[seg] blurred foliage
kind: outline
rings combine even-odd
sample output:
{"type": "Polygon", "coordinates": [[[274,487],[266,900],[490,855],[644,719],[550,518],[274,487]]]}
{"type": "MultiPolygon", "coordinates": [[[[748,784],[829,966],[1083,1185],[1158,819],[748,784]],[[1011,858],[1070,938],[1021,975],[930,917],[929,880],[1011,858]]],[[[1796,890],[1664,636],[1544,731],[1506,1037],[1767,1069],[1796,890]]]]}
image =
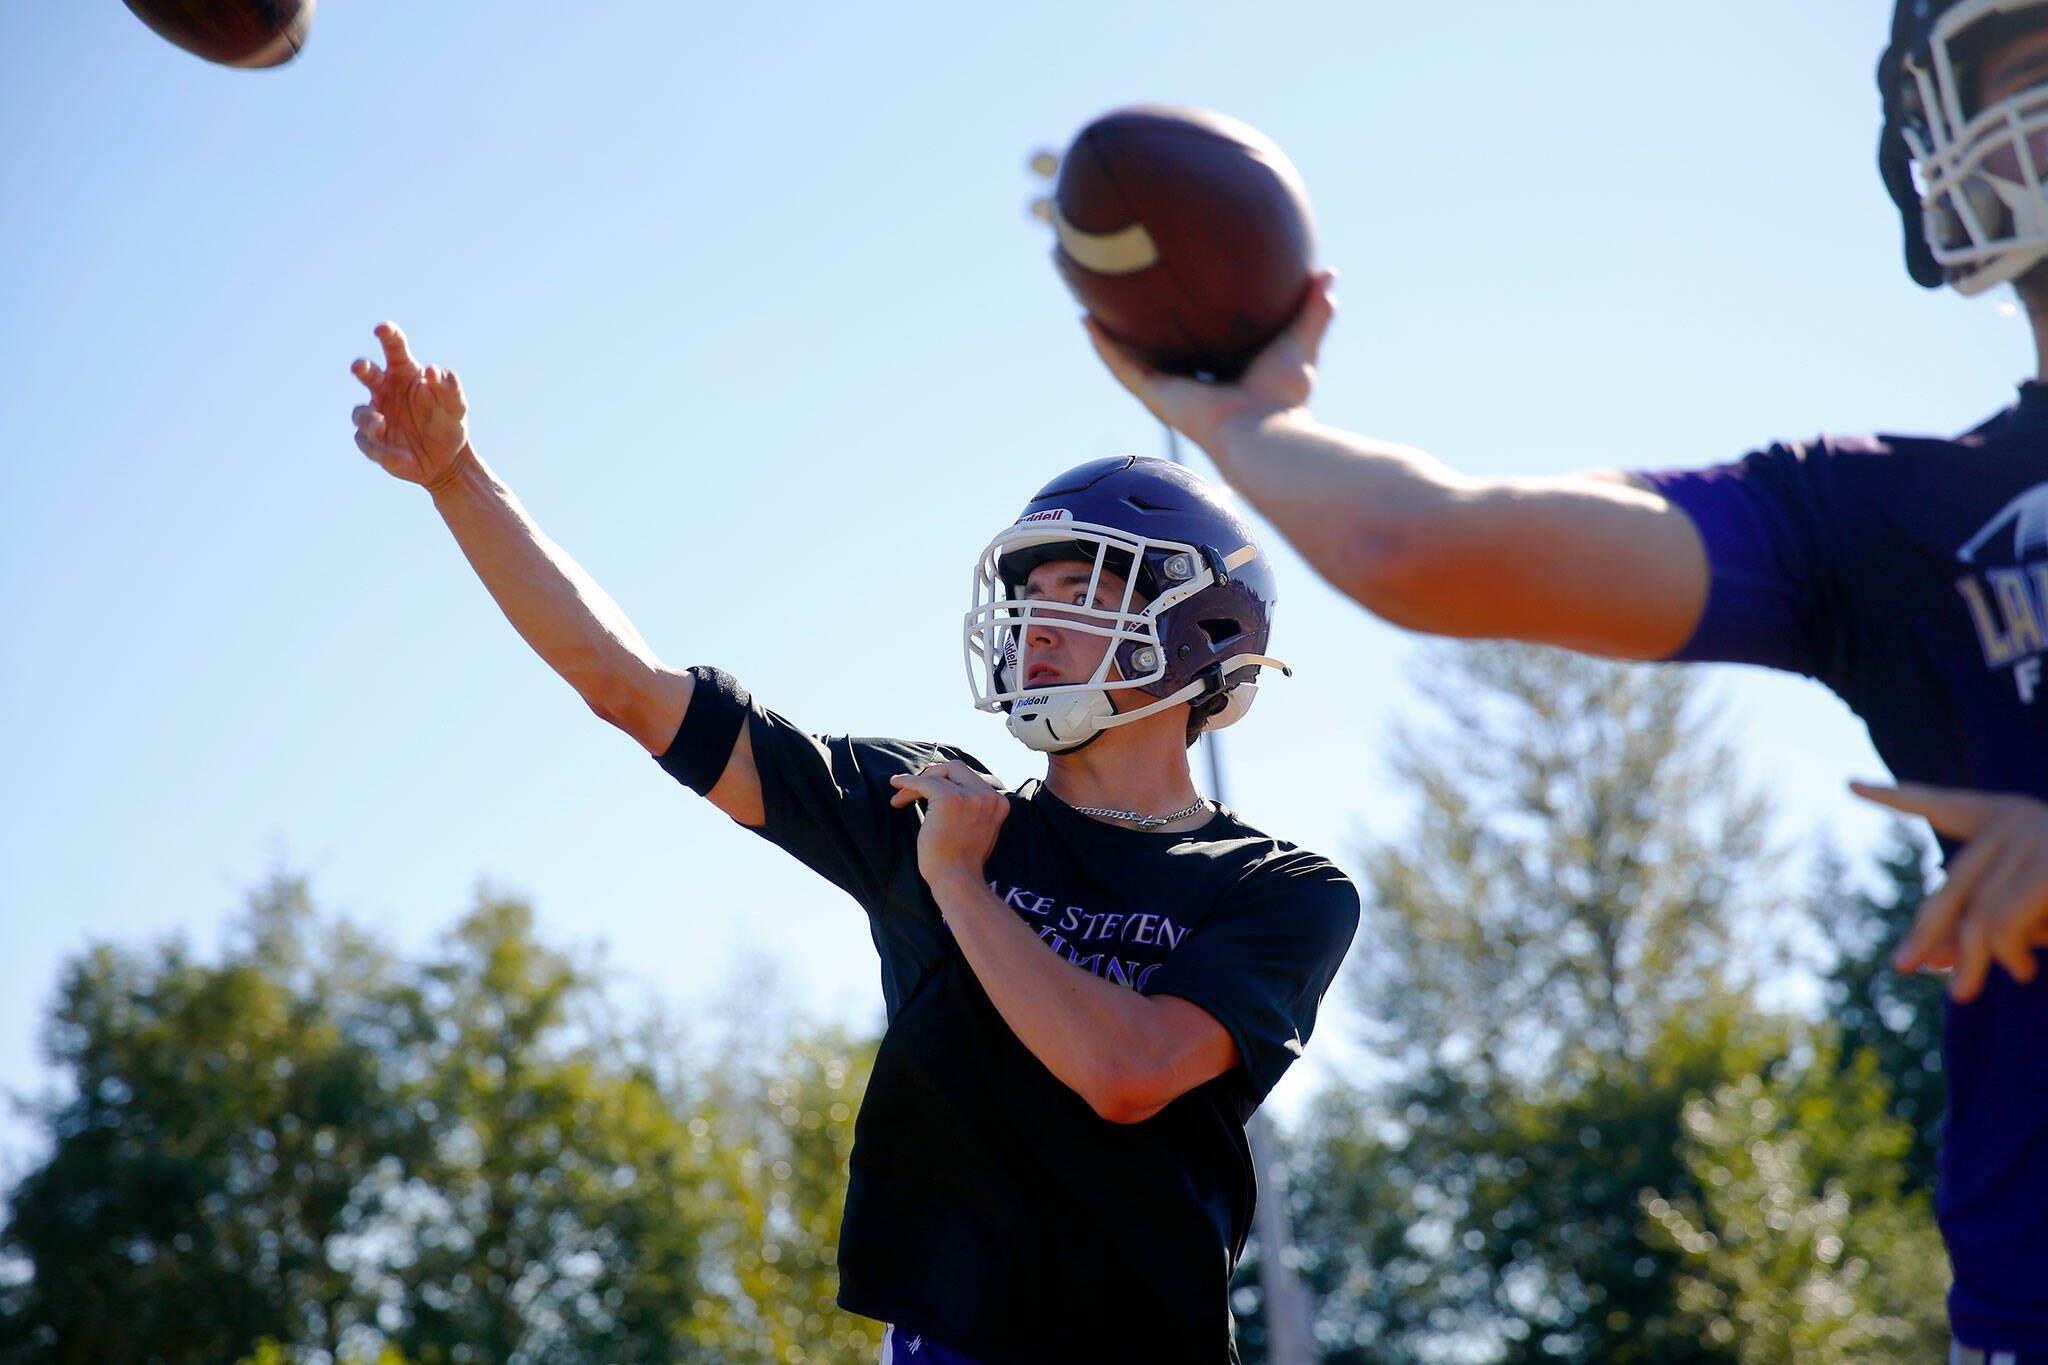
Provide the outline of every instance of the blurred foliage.
{"type": "Polygon", "coordinates": [[[690,1095],[665,1085],[655,1062],[636,1054],[642,1043],[620,1031],[594,977],[533,939],[531,910],[516,902],[486,900],[461,922],[441,951],[412,976],[406,1065],[411,1093],[434,1138],[430,1158],[410,1172],[387,1232],[405,1265],[389,1282],[396,1344],[421,1365],[573,1361],[659,1362],[701,1337],[699,1243],[703,1236],[705,1171],[686,1141],[690,1095]]]}
{"type": "Polygon", "coordinates": [[[1726,1350],[1743,1365],[1919,1362],[1940,1359],[1946,1349],[1946,1262],[1926,1188],[1910,1189],[1913,1128],[1889,1112],[1894,1097],[1868,1048],[1843,1065],[1830,1038],[1819,1056],[1801,1070],[1742,1076],[1686,1103],[1679,1154],[1695,1194],[1674,1199],[1646,1191],[1642,1201],[1660,1241],[1681,1254],[1675,1327],[1726,1350]]]}
{"type": "Polygon", "coordinates": [[[1946,1086],[1941,1045],[1944,981],[1934,974],[1901,975],[1890,967],[1889,953],[1905,935],[1928,892],[1929,841],[1902,820],[1879,858],[1880,888],[1875,894],[1856,885],[1857,879],[1830,858],[1816,900],[1818,925],[1834,956],[1823,979],[1827,1014],[1839,1031],[1840,1065],[1854,1065],[1865,1051],[1872,1054],[1890,1092],[1888,1111],[1909,1127],[1912,1139],[1906,1157],[1914,1189],[1934,1188],[1946,1086]]]}
{"type": "Polygon", "coordinates": [[[714,1165],[715,1212],[707,1247],[732,1278],[719,1304],[723,1365],[774,1365],[871,1359],[880,1351],[880,1325],[836,1310],[837,1248],[855,1112],[875,1056],[875,1042],[828,1029],[788,1038],[760,1075],[735,1067],[715,1076],[711,1102],[691,1126],[693,1143],[714,1165]]]}
{"type": "Polygon", "coordinates": [[[200,962],[179,942],[144,951],[94,948],[67,969],[45,1043],[72,1094],[36,1112],[50,1151],[13,1187],[0,1255],[23,1271],[0,1289],[0,1358],[10,1362],[481,1362],[803,1362],[871,1351],[874,1327],[835,1309],[833,1259],[852,1126],[873,1047],[836,1029],[813,1030],[761,990],[745,1001],[747,1050],[706,1057],[659,1018],[629,1018],[605,974],[539,942],[525,904],[486,894],[423,961],[403,961],[314,910],[303,882],[280,876],[259,892],[217,962],[200,962]]]}
{"type": "MultiPolygon", "coordinates": [[[[1397,733],[1395,769],[1419,803],[1411,832],[1365,853],[1367,910],[1348,976],[1369,1066],[1350,1083],[1327,1088],[1291,1145],[1289,1195],[1300,1267],[1319,1305],[1317,1329],[1328,1362],[1475,1361],[1700,1362],[1829,1359],[1804,1353],[1867,1330],[1862,1350],[1912,1349],[1941,1318],[1943,1267],[1908,1126],[1893,1120],[1895,1097],[1862,1035],[1846,1055],[1833,1027],[1760,1009],[1754,1001],[1782,927],[1810,910],[1785,895],[1765,802],[1743,788],[1687,673],[1612,665],[1546,649],[1495,645],[1431,647],[1421,657],[1439,723],[1397,733]],[[1779,1097],[1774,1115],[1803,1141],[1797,1160],[1770,1167],[1774,1198],[1840,1221],[1788,1239],[1749,1235],[1724,1149],[1713,1105],[1746,1085],[1779,1097]],[[1772,1326],[1728,1334],[1748,1313],[1772,1326]]],[[[1871,943],[1889,946],[1888,929],[1850,939],[1857,915],[1894,917],[1911,880],[1899,866],[1890,898],[1833,906],[1836,984],[1869,999],[1871,943]]]]}
{"type": "Polygon", "coordinates": [[[52,1150],[12,1189],[0,1249],[31,1264],[34,1276],[0,1297],[0,1351],[7,1360],[217,1362],[236,1358],[263,1336],[333,1348],[366,1318],[351,1266],[331,1251],[387,1217],[399,1173],[425,1158],[431,1143],[395,1064],[408,1016],[394,963],[358,934],[316,931],[303,885],[279,878],[257,894],[220,963],[201,964],[176,942],[151,955],[96,948],[67,967],[44,1042],[49,1059],[65,1076],[73,1097],[36,1115],[52,1150]]]}
{"type": "MultiPolygon", "coordinates": [[[[266,1338],[259,1342],[254,1353],[238,1361],[235,1365],[297,1365],[293,1352],[282,1343],[272,1338],[266,1338]]],[[[411,1365],[397,1349],[387,1344],[380,1350],[370,1353],[351,1350],[333,1359],[332,1365],[411,1365]]]]}

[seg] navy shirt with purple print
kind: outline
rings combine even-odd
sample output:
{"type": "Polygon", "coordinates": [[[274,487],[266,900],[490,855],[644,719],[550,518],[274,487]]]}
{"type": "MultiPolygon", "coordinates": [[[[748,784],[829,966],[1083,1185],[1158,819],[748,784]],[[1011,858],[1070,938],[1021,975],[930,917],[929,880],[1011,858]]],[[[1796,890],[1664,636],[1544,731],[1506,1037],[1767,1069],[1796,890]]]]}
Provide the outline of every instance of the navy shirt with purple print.
{"type": "MultiPolygon", "coordinates": [[[[2016,405],[1956,439],[1880,436],[1772,446],[1725,467],[1637,476],[1690,515],[1705,541],[1713,577],[1703,619],[1674,659],[1747,662],[1805,674],[1827,684],[1864,721],[1880,756],[1898,779],[2048,799],[2048,388],[2029,384],[2016,405]]],[[[1957,1338],[1983,1350],[2048,1352],[2048,978],[2023,987],[1995,966],[1983,993],[1969,1005],[1947,1004],[1944,1045],[1949,1091],[1936,1206],[1956,1274],[1949,1309],[1957,1338]]]]}

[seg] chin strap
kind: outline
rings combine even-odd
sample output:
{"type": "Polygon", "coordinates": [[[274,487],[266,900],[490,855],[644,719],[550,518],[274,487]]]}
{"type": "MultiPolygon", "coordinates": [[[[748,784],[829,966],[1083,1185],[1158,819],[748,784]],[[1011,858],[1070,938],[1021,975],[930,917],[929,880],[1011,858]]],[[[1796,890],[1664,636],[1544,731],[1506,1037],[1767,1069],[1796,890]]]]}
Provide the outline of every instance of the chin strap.
{"type": "Polygon", "coordinates": [[[1029,697],[1012,702],[1005,724],[1014,737],[1034,751],[1052,753],[1073,751],[1092,741],[1106,728],[1103,722],[1116,714],[1106,692],[1098,688],[1055,696],[1029,697]]]}
{"type": "Polygon", "coordinates": [[[1071,752],[1094,740],[1104,731],[1140,720],[1183,702],[1220,693],[1227,698],[1225,706],[1210,719],[1209,728],[1218,730],[1235,722],[1248,710],[1258,685],[1250,682],[1226,688],[1222,680],[1246,665],[1270,667],[1291,678],[1291,667],[1270,656],[1245,654],[1208,667],[1198,678],[1171,694],[1133,710],[1116,712],[1106,689],[1094,688],[1020,699],[1012,703],[1006,723],[1010,733],[1035,752],[1071,752]]]}

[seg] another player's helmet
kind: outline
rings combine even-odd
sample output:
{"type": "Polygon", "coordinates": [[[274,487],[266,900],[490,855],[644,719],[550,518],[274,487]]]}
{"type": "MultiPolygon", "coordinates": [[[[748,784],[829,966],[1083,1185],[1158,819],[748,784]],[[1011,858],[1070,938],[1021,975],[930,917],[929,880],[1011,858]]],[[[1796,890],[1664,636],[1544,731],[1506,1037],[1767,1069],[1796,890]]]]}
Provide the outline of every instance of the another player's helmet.
{"type": "Polygon", "coordinates": [[[2048,25],[2048,0],[1898,0],[1890,42],[1876,72],[1886,116],[1878,150],[1881,173],[1902,217],[1907,265],[1916,282],[1930,288],[1946,283],[1967,295],[2014,279],[2048,256],[2048,84],[2039,84],[1982,108],[1975,81],[1986,55],[2003,39],[2048,25]]]}
{"type": "Polygon", "coordinates": [[[1062,752],[1085,745],[1102,732],[1188,701],[1213,729],[1234,723],[1250,708],[1261,666],[1286,667],[1265,654],[1276,595],[1272,570],[1243,516],[1208,481],[1169,460],[1127,456],[1093,460],[1055,478],[1034,496],[1014,523],[985,547],[974,576],[972,604],[963,624],[966,662],[977,709],[1006,712],[1010,731],[1035,751],[1062,752]],[[1061,631],[1108,637],[1111,643],[1092,679],[1028,690],[1018,668],[1022,641],[1035,619],[1061,631]],[[1084,605],[1024,597],[1025,579],[1039,564],[1074,559],[1093,566],[1084,605]],[[1104,572],[1123,578],[1126,585],[1115,607],[1095,605],[1104,572]],[[1134,692],[1152,699],[1119,713],[1110,702],[1114,692],[1134,692]]]}

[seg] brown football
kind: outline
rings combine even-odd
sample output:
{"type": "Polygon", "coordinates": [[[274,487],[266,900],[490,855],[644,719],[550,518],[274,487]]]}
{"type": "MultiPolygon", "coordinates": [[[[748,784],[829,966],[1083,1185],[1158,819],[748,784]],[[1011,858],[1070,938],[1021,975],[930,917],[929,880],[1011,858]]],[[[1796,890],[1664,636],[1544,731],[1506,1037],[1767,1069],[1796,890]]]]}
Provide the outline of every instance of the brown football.
{"type": "Polygon", "coordinates": [[[1149,104],[1113,111],[1084,127],[1061,160],[1052,203],[1058,269],[1077,298],[1108,332],[1165,371],[1231,380],[1293,319],[1304,299],[1314,268],[1314,221],[1299,173],[1278,146],[1251,126],[1211,111],[1149,104]]]}
{"type": "Polygon", "coordinates": [[[248,68],[277,66],[291,59],[304,45],[315,8],[315,0],[124,0],[130,9],[161,37],[205,59],[228,66],[248,68]]]}

